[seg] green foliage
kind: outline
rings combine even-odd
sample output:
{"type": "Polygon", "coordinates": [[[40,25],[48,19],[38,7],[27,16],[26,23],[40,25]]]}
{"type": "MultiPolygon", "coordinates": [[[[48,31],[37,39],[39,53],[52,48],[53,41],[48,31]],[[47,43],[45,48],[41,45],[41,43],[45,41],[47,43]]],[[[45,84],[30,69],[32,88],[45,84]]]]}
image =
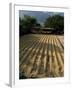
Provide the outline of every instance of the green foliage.
{"type": "MultiPolygon", "coordinates": [[[[24,15],[24,17],[23,18],[19,18],[19,29],[20,33],[19,31],[20,36],[24,35],[25,34],[32,33],[32,30],[35,26],[36,28],[35,29],[38,33],[43,32],[43,30],[39,28],[42,28],[42,25],[39,23],[38,23],[36,18],[31,16],[24,15]]],[[[51,33],[58,34],[63,34],[64,32],[64,17],[59,15],[54,15],[56,16],[51,16],[46,19],[44,23],[44,27],[47,28],[45,27],[49,28],[52,28],[51,33]]]]}
{"type": "Polygon", "coordinates": [[[37,22],[36,18],[29,16],[24,15],[24,17],[19,19],[19,26],[20,32],[20,36],[24,34],[29,33],[31,32],[31,28],[35,26],[37,22]]]}
{"type": "Polygon", "coordinates": [[[55,15],[56,16],[52,16],[48,17],[44,23],[44,25],[45,27],[54,28],[54,32],[57,33],[55,32],[59,33],[63,33],[64,31],[64,17],[63,16],[55,15]]]}

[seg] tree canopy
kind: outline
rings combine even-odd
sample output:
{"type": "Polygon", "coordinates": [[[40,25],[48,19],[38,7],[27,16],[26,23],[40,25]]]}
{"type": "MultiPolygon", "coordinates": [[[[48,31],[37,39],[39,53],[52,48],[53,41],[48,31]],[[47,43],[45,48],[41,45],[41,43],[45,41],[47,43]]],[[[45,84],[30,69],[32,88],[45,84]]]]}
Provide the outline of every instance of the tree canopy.
{"type": "Polygon", "coordinates": [[[34,27],[37,23],[37,21],[35,17],[31,17],[31,16],[24,15],[24,17],[19,19],[19,25],[20,31],[20,35],[22,35],[30,32],[32,27],[34,27]]]}
{"type": "Polygon", "coordinates": [[[54,32],[57,33],[55,32],[62,33],[64,32],[64,17],[59,15],[53,15],[55,16],[51,16],[46,19],[44,23],[44,25],[45,27],[54,28],[54,32]]]}
{"type": "MultiPolygon", "coordinates": [[[[58,34],[63,34],[64,32],[64,17],[59,15],[53,15],[55,16],[51,16],[46,19],[45,22],[43,22],[43,27],[47,28],[45,27],[49,28],[53,28],[52,29],[51,33],[58,34]]],[[[36,18],[31,16],[24,15],[24,17],[23,18],[19,18],[19,27],[20,33],[19,31],[20,36],[24,35],[25,34],[31,33],[32,32],[32,28],[36,27],[41,28],[42,26],[40,23],[38,23],[36,18]]],[[[36,31],[40,32],[41,31],[42,33],[42,30],[39,29],[36,31]]]]}

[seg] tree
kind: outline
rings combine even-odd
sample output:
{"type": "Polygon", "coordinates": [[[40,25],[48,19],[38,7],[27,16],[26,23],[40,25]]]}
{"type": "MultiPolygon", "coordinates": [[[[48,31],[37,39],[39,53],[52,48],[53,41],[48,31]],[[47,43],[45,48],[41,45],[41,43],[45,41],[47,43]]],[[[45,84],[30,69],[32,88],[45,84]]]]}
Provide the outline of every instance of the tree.
{"type": "Polygon", "coordinates": [[[45,27],[54,28],[54,31],[52,32],[62,34],[64,33],[64,17],[59,15],[54,15],[56,16],[52,16],[48,17],[44,23],[44,25],[45,27]]]}
{"type": "Polygon", "coordinates": [[[31,17],[31,16],[24,15],[24,17],[19,19],[19,23],[20,35],[21,36],[25,34],[30,33],[32,28],[36,25],[37,21],[35,17],[31,17]]]}

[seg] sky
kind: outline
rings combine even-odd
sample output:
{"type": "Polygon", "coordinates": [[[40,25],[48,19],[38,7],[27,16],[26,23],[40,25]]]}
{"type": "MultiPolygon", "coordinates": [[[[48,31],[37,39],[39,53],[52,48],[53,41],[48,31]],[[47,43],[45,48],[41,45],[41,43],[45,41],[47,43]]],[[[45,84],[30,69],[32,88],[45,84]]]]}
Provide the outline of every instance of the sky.
{"type": "Polygon", "coordinates": [[[58,15],[64,16],[64,13],[62,12],[54,12],[42,11],[30,11],[20,10],[19,13],[19,17],[21,17],[21,18],[25,15],[32,16],[36,18],[38,22],[38,23],[42,24],[45,20],[45,19],[49,17],[49,16],[58,15]]]}

